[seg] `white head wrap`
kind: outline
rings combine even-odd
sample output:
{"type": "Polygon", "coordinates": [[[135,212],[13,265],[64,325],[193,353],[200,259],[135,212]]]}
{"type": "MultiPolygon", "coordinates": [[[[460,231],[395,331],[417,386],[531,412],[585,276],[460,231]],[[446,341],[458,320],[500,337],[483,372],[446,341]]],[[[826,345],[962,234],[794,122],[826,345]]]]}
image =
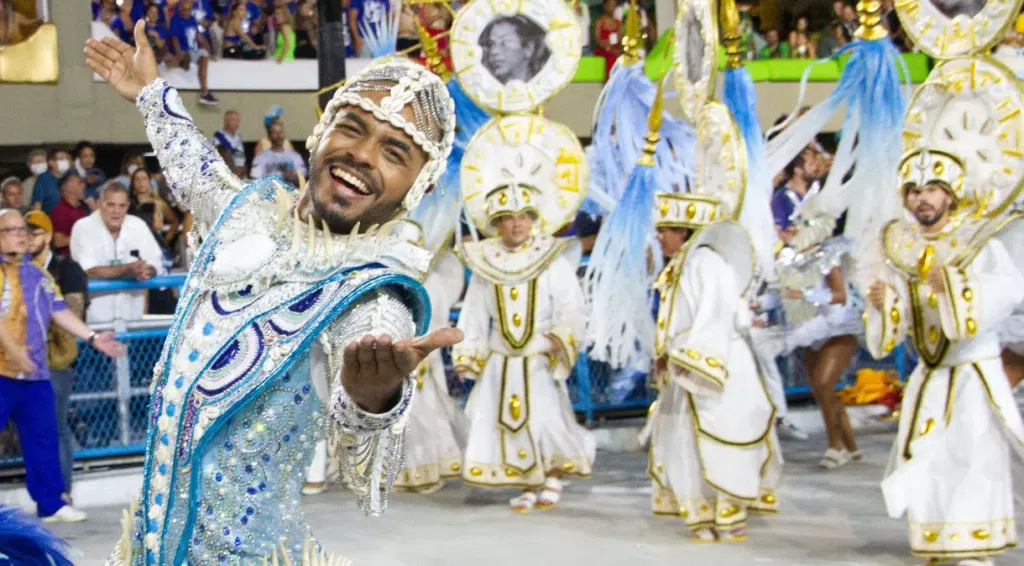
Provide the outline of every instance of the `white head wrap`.
{"type": "Polygon", "coordinates": [[[376,60],[337,90],[306,143],[307,149],[314,154],[325,140],[325,134],[333,129],[339,117],[339,110],[344,106],[356,106],[372,114],[378,119],[406,132],[429,158],[402,202],[406,210],[414,209],[428,189],[435,185],[445,170],[447,160],[452,148],[455,126],[454,103],[440,78],[416,62],[402,58],[376,60]],[[368,91],[388,92],[379,104],[359,93],[368,91]],[[409,122],[402,113],[406,106],[411,106],[415,117],[414,122],[409,122]]]}

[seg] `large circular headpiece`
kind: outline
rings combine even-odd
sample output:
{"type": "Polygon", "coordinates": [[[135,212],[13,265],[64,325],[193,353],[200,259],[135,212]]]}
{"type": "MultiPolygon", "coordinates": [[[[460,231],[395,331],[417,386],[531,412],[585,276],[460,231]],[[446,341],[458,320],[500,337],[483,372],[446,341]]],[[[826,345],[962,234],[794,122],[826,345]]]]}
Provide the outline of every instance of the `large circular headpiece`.
{"type": "Polygon", "coordinates": [[[503,215],[531,210],[537,215],[537,227],[540,233],[551,236],[573,218],[585,195],[587,184],[587,169],[583,150],[577,137],[566,126],[535,115],[515,115],[494,118],[482,127],[469,143],[461,164],[461,190],[469,216],[479,231],[486,236],[497,235],[492,221],[503,215]]]}
{"type": "Polygon", "coordinates": [[[674,61],[674,76],[684,117],[690,124],[696,124],[702,107],[713,98],[715,87],[715,76],[717,68],[718,26],[716,0],[677,0],[677,16],[675,24],[674,61]]]}
{"type": "Polygon", "coordinates": [[[662,227],[676,227],[699,228],[718,221],[739,219],[746,188],[747,162],[746,148],[741,135],[727,107],[713,100],[704,105],[697,117],[697,142],[694,186],[688,192],[660,193],[656,196],[655,225],[662,227]]]}
{"type": "Polygon", "coordinates": [[[1000,63],[988,57],[952,59],[938,64],[910,101],[904,122],[903,139],[903,154],[931,148],[939,148],[957,158],[966,170],[959,210],[981,209],[981,214],[992,216],[1000,214],[1017,199],[1024,185],[1024,96],[1013,73],[1000,63]]]}
{"type": "Polygon", "coordinates": [[[1001,40],[1015,20],[1020,11],[1022,0],[898,0],[895,5],[902,27],[918,48],[933,58],[944,59],[985,53],[1001,40]]]}
{"type": "Polygon", "coordinates": [[[567,3],[562,0],[473,0],[460,11],[453,22],[451,34],[452,59],[457,79],[467,95],[480,106],[494,113],[507,114],[527,112],[543,104],[571,81],[576,72],[582,50],[580,30],[575,17],[567,3]]]}

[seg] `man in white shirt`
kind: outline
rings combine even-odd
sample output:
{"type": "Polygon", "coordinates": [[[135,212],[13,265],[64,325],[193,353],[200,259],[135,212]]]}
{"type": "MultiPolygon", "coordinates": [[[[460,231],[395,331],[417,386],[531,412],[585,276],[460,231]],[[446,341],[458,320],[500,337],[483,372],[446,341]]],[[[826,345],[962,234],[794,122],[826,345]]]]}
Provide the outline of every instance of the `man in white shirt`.
{"type": "Polygon", "coordinates": [[[251,177],[256,179],[272,175],[279,176],[290,183],[298,185],[298,172],[306,175],[306,165],[304,159],[295,151],[285,146],[286,140],[283,125],[280,121],[275,121],[268,128],[271,144],[270,148],[258,154],[254,159],[252,165],[251,177]]]}
{"type": "MultiPolygon", "coordinates": [[[[117,182],[109,182],[101,190],[98,210],[75,223],[72,230],[70,247],[72,258],[79,263],[90,279],[130,279],[145,281],[157,274],[162,265],[162,250],[144,221],[128,214],[129,197],[127,188],[117,182]]],[[[87,313],[87,321],[91,323],[107,323],[116,319],[127,321],[141,319],[145,311],[147,293],[143,290],[93,294],[87,313]]]]}

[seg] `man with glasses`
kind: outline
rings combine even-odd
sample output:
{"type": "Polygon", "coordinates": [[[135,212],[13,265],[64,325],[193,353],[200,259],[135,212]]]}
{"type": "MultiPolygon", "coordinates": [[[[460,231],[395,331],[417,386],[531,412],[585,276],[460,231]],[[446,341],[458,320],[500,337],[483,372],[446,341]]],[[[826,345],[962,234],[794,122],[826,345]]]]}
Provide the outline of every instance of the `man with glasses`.
{"type": "Polygon", "coordinates": [[[78,522],[86,520],[86,514],[66,503],[62,497],[65,487],[60,465],[55,400],[48,367],[46,333],[51,321],[110,357],[124,355],[124,346],[115,340],[112,332],[96,333],[70,311],[50,275],[30,261],[28,229],[24,218],[16,211],[5,209],[0,212],[0,337],[0,424],[12,419],[17,428],[25,464],[27,489],[37,504],[37,514],[47,522],[78,522]]]}

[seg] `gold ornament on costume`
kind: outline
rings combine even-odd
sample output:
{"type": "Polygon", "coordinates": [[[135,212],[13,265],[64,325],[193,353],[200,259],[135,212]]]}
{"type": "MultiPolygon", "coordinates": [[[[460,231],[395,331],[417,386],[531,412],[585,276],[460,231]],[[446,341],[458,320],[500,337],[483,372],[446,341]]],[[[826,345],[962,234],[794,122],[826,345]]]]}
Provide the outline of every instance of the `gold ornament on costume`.
{"type": "Polygon", "coordinates": [[[716,11],[716,0],[677,0],[677,15],[675,26],[674,61],[673,66],[675,79],[684,118],[691,124],[695,124],[704,104],[713,99],[715,88],[715,76],[717,68],[718,26],[716,11]]]}
{"type": "Polygon", "coordinates": [[[978,216],[995,217],[1005,211],[1018,197],[1024,185],[1024,98],[1017,77],[1000,62],[986,56],[973,59],[961,58],[942,62],[933,69],[926,82],[917,89],[909,103],[903,126],[903,152],[908,153],[927,148],[957,149],[957,158],[965,171],[959,211],[968,213],[973,209],[978,216]]]}
{"type": "Polygon", "coordinates": [[[537,215],[536,231],[544,235],[552,235],[574,217],[586,194],[587,168],[583,149],[574,133],[565,126],[536,115],[514,115],[494,118],[482,127],[469,143],[461,164],[461,190],[468,214],[480,232],[487,237],[497,235],[492,223],[497,216],[532,209],[537,215]]]}
{"type": "Polygon", "coordinates": [[[921,51],[933,58],[942,59],[951,59],[956,57],[981,55],[987,52],[998,43],[1012,26],[1021,9],[1022,0],[963,0],[955,2],[947,0],[895,0],[895,7],[901,24],[907,35],[921,51]]]}
{"type": "Polygon", "coordinates": [[[638,63],[642,60],[642,45],[643,37],[641,29],[639,11],[636,0],[631,0],[629,5],[626,10],[623,27],[624,28],[621,42],[623,62],[626,66],[638,63]]]}
{"type": "Polygon", "coordinates": [[[446,83],[451,77],[451,73],[444,61],[439,48],[437,40],[426,30],[420,22],[418,17],[415,21],[421,47],[425,56],[426,65],[429,69],[440,77],[446,83]]]}
{"type": "Polygon", "coordinates": [[[568,84],[575,75],[582,52],[581,35],[575,14],[567,2],[560,0],[473,0],[458,12],[451,28],[451,55],[456,77],[467,96],[484,109],[497,114],[525,113],[537,109],[568,84]],[[515,50],[506,45],[507,40],[520,46],[515,50]]]}
{"type": "Polygon", "coordinates": [[[742,67],[743,61],[742,37],[739,11],[735,0],[722,0],[719,16],[721,39],[725,47],[727,57],[726,68],[731,69],[738,69],[742,67]]]}
{"type": "Polygon", "coordinates": [[[903,195],[910,188],[922,188],[932,183],[939,183],[948,188],[952,196],[957,202],[963,198],[965,175],[964,166],[956,156],[938,149],[928,148],[917,150],[904,156],[900,164],[898,185],[903,195]]]}
{"type": "Polygon", "coordinates": [[[888,31],[882,21],[882,2],[879,0],[862,0],[856,4],[856,10],[858,15],[859,27],[855,30],[854,35],[857,39],[869,41],[883,39],[889,35],[888,31]]]}

